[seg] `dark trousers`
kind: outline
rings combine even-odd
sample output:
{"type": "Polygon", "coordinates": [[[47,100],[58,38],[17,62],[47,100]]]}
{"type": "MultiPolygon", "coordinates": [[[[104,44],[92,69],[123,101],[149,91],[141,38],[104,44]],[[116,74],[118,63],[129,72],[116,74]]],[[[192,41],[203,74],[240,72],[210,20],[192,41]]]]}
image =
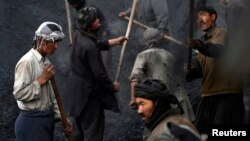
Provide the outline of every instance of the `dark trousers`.
{"type": "Polygon", "coordinates": [[[53,111],[51,110],[49,111],[21,111],[19,115],[16,120],[15,125],[15,129],[16,141],[52,141],[53,139],[54,124],[53,111]]]}
{"type": "Polygon", "coordinates": [[[226,125],[238,124],[242,124],[244,123],[244,119],[245,111],[243,100],[243,94],[222,94],[218,95],[204,97],[202,98],[197,111],[195,124],[199,132],[208,134],[211,132],[209,128],[213,125],[223,124],[226,125]]]}
{"type": "Polygon", "coordinates": [[[98,100],[94,98],[90,98],[84,109],[79,116],[72,119],[73,127],[73,135],[75,139],[75,141],[102,141],[103,139],[105,123],[104,112],[104,110],[101,104],[98,100]]]}

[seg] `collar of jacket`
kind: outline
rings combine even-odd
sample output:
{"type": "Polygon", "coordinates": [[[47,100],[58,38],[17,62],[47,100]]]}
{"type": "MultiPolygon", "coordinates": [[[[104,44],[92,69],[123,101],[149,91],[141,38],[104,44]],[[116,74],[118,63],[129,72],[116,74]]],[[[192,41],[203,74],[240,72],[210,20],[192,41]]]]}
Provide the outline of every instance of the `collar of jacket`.
{"type": "Polygon", "coordinates": [[[213,26],[207,31],[205,33],[202,37],[201,39],[205,41],[206,41],[213,37],[213,34],[217,26],[216,24],[213,26]]]}
{"type": "Polygon", "coordinates": [[[171,116],[172,115],[180,114],[182,113],[181,109],[178,108],[176,109],[171,108],[171,105],[170,104],[166,104],[166,102],[162,100],[158,100],[157,103],[157,107],[156,105],[155,109],[148,122],[145,123],[145,126],[151,131],[164,119],[167,117],[171,116]]]}
{"type": "Polygon", "coordinates": [[[77,30],[78,30],[82,33],[80,34],[83,34],[91,38],[91,39],[98,40],[100,39],[97,32],[93,31],[92,32],[90,31],[86,31],[83,29],[81,27],[77,22],[76,25],[77,26],[75,26],[77,30]]]}
{"type": "Polygon", "coordinates": [[[91,39],[98,40],[100,39],[97,34],[98,33],[92,32],[88,32],[80,29],[78,30],[82,33],[80,34],[83,34],[91,38],[91,39]]]}

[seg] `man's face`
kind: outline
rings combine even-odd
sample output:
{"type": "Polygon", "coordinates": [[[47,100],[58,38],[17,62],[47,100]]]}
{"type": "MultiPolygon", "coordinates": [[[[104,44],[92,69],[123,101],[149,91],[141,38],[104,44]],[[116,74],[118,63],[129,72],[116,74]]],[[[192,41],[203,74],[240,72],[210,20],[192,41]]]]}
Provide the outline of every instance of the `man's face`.
{"type": "Polygon", "coordinates": [[[199,26],[202,31],[206,31],[212,27],[215,23],[216,15],[214,14],[209,14],[208,12],[202,11],[198,13],[198,17],[197,22],[199,26]]]}
{"type": "Polygon", "coordinates": [[[154,101],[138,97],[136,98],[136,102],[138,106],[138,111],[137,111],[140,116],[141,116],[143,121],[147,122],[150,118],[156,106],[156,103],[154,101]]]}
{"type": "Polygon", "coordinates": [[[98,18],[97,17],[90,27],[90,30],[94,30],[93,31],[97,30],[100,26],[100,22],[98,18]]]}
{"type": "Polygon", "coordinates": [[[49,55],[50,55],[54,54],[55,50],[59,47],[58,42],[58,41],[53,42],[51,41],[47,41],[45,47],[44,48],[44,52],[49,55]]]}

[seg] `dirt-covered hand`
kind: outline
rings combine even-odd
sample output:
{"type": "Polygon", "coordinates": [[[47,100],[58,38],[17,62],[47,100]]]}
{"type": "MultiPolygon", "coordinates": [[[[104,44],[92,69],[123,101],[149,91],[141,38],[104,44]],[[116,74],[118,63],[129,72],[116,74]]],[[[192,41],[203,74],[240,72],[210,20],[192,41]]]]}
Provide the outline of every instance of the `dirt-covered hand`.
{"type": "Polygon", "coordinates": [[[115,92],[116,90],[116,92],[120,90],[120,83],[118,82],[113,82],[113,87],[115,92]]]}
{"type": "Polygon", "coordinates": [[[202,41],[198,39],[193,39],[195,40],[192,40],[189,46],[194,49],[196,49],[200,48],[204,45],[203,41],[202,41]]]}
{"type": "Polygon", "coordinates": [[[190,67],[189,69],[187,63],[186,65],[185,63],[183,68],[185,76],[188,76],[189,75],[191,70],[190,71],[190,67]]]}
{"type": "Polygon", "coordinates": [[[54,66],[51,64],[46,64],[41,75],[38,77],[38,81],[41,86],[43,85],[54,76],[55,72],[54,66]]]}
{"type": "Polygon", "coordinates": [[[126,12],[120,12],[119,15],[119,17],[125,17],[126,16],[126,12]]]}
{"type": "Polygon", "coordinates": [[[122,36],[117,38],[111,39],[108,41],[110,46],[118,45],[122,45],[125,40],[129,40],[127,39],[129,38],[122,36]]]}
{"type": "Polygon", "coordinates": [[[135,98],[131,98],[129,105],[129,108],[135,110],[139,107],[138,106],[136,102],[135,98]]]}
{"type": "Polygon", "coordinates": [[[128,40],[128,38],[123,36],[116,38],[116,44],[118,45],[122,45],[124,41],[128,40]]]}
{"type": "Polygon", "coordinates": [[[69,137],[72,132],[73,126],[73,125],[69,119],[67,119],[67,127],[63,129],[64,133],[65,136],[68,137],[69,137]]]}

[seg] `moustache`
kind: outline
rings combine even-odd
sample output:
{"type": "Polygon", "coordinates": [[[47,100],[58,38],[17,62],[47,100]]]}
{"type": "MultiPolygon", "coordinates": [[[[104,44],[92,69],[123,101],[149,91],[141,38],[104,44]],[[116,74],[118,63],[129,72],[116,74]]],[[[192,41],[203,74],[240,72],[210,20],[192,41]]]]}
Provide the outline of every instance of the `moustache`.
{"type": "Polygon", "coordinates": [[[146,116],[142,113],[139,113],[139,116],[143,118],[146,116]]]}
{"type": "Polygon", "coordinates": [[[206,23],[206,22],[202,20],[203,21],[199,21],[199,25],[207,24],[206,23]]]}

